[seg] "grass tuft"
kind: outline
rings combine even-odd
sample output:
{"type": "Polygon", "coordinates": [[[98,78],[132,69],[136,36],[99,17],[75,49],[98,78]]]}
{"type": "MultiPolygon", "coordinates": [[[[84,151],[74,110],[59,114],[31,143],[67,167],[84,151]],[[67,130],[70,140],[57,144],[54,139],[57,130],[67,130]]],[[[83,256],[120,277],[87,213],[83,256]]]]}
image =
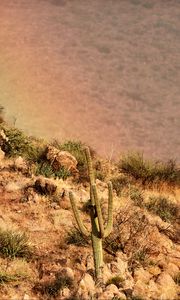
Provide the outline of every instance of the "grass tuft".
{"type": "Polygon", "coordinates": [[[30,246],[29,247],[28,239],[27,235],[24,233],[20,233],[14,232],[10,230],[4,230],[0,229],[0,255],[3,257],[8,257],[12,258],[17,257],[21,257],[28,258],[32,254],[32,250],[30,246]]]}

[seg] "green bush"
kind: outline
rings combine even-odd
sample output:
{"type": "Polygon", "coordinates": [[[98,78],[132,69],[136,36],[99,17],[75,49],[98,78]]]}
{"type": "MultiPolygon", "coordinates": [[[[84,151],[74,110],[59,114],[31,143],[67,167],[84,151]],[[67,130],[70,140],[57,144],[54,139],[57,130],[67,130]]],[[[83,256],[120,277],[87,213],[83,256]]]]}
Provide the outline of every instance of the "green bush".
{"type": "Polygon", "coordinates": [[[131,176],[136,180],[140,180],[143,184],[147,184],[165,182],[169,184],[174,184],[179,185],[180,183],[180,170],[176,165],[174,161],[170,160],[168,162],[164,163],[159,161],[157,162],[152,162],[144,159],[142,154],[138,153],[134,153],[136,154],[130,154],[126,156],[122,157],[118,165],[120,172],[122,172],[131,176]]]}
{"type": "Polygon", "coordinates": [[[140,207],[143,207],[144,205],[144,203],[143,192],[136,187],[135,186],[131,186],[130,189],[130,197],[132,201],[133,199],[134,204],[140,207]]]}
{"type": "Polygon", "coordinates": [[[171,202],[168,198],[161,196],[151,196],[150,198],[149,196],[149,201],[150,202],[146,203],[146,208],[150,211],[159,216],[160,216],[163,221],[170,222],[175,221],[178,216],[178,212],[179,210],[177,205],[171,202]]]}
{"type": "Polygon", "coordinates": [[[117,196],[121,196],[122,192],[123,189],[128,186],[130,181],[129,180],[126,176],[122,175],[119,175],[119,176],[111,178],[112,186],[113,184],[113,189],[116,191],[117,195],[117,196]]]}
{"type": "Polygon", "coordinates": [[[61,179],[65,180],[71,175],[70,171],[69,171],[63,167],[62,167],[58,170],[54,170],[50,163],[51,162],[46,161],[42,161],[36,164],[36,169],[35,174],[38,175],[36,176],[41,175],[48,178],[52,177],[55,178],[63,178],[61,179]]]}
{"type": "Polygon", "coordinates": [[[44,147],[37,144],[36,145],[35,139],[28,137],[21,131],[13,127],[9,127],[5,125],[1,125],[1,129],[3,129],[8,140],[3,143],[1,147],[4,152],[5,152],[7,156],[12,157],[21,156],[29,160],[34,162],[39,160],[42,155],[44,151],[44,147]]]}
{"type": "Polygon", "coordinates": [[[0,255],[4,257],[10,257],[12,258],[17,257],[21,257],[28,258],[32,254],[32,250],[30,246],[29,247],[28,239],[27,235],[24,233],[20,233],[14,232],[10,230],[4,230],[0,229],[0,255]]]}

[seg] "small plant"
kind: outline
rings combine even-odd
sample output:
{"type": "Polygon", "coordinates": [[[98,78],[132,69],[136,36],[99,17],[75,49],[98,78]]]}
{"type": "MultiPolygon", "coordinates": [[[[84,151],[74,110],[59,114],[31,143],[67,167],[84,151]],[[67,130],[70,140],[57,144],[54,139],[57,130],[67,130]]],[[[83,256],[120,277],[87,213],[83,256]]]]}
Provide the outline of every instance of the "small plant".
{"type": "Polygon", "coordinates": [[[161,217],[162,220],[166,222],[170,222],[175,221],[178,216],[178,206],[170,201],[168,198],[161,196],[155,197],[157,196],[151,196],[150,198],[149,196],[149,201],[150,202],[146,203],[146,208],[153,213],[156,214],[161,217]]]}
{"type": "Polygon", "coordinates": [[[133,186],[131,186],[130,189],[130,198],[133,200],[134,204],[140,207],[143,207],[144,206],[144,202],[142,190],[141,192],[137,187],[133,186]]]}
{"type": "Polygon", "coordinates": [[[19,257],[23,257],[28,258],[32,253],[32,251],[30,247],[28,242],[28,238],[26,234],[24,233],[19,233],[8,230],[0,230],[0,255],[2,255],[4,257],[12,257],[10,258],[19,257]]]}
{"type": "Polygon", "coordinates": [[[54,277],[56,277],[55,280],[50,283],[47,283],[42,285],[38,285],[34,287],[34,290],[39,292],[44,295],[47,295],[51,297],[57,297],[62,289],[66,287],[71,288],[72,288],[73,284],[73,280],[69,277],[66,275],[59,273],[54,277]]]}
{"type": "Polygon", "coordinates": [[[85,148],[85,152],[88,169],[89,176],[90,180],[90,206],[91,230],[90,234],[87,229],[84,225],[79,214],[74,197],[71,191],[69,195],[73,211],[78,227],[82,234],[89,237],[90,235],[92,241],[94,261],[95,269],[95,273],[96,279],[101,280],[102,278],[103,263],[103,259],[102,240],[110,234],[112,230],[113,224],[113,202],[112,185],[110,182],[108,185],[108,219],[107,224],[104,229],[103,219],[101,210],[100,201],[97,192],[93,170],[91,157],[90,153],[89,148],[85,148]]]}
{"type": "Polygon", "coordinates": [[[170,160],[169,161],[165,163],[161,162],[152,162],[144,159],[143,155],[139,153],[134,153],[136,154],[130,154],[126,156],[122,157],[118,165],[120,171],[131,176],[132,177],[136,180],[138,180],[142,182],[142,184],[156,184],[162,182],[166,182],[167,184],[171,184],[180,185],[180,169],[178,169],[174,161],[170,160]]]}
{"type": "Polygon", "coordinates": [[[118,288],[118,289],[122,287],[124,280],[125,279],[120,276],[115,276],[111,278],[106,282],[106,286],[111,285],[109,284],[113,284],[117,286],[118,288]]]}
{"type": "Polygon", "coordinates": [[[85,246],[89,245],[89,239],[82,234],[79,230],[74,230],[70,232],[69,232],[66,240],[67,244],[73,244],[77,246],[81,246],[85,247],[85,246]]]}
{"type": "Polygon", "coordinates": [[[9,283],[13,281],[15,281],[19,279],[19,276],[15,274],[13,275],[6,272],[0,271],[0,285],[3,284],[9,283]]]}
{"type": "Polygon", "coordinates": [[[117,196],[121,196],[122,194],[122,190],[129,185],[129,180],[126,176],[122,175],[120,175],[111,179],[111,181],[113,186],[113,190],[114,188],[117,194],[117,196]]]}

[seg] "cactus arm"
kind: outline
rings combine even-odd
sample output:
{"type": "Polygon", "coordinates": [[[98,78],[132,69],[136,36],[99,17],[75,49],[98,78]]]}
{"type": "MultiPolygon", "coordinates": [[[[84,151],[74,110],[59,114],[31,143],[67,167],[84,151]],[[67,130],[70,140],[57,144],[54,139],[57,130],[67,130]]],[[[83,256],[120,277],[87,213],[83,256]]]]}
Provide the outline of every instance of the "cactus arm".
{"type": "Polygon", "coordinates": [[[106,237],[111,233],[113,226],[113,197],[112,184],[110,181],[108,184],[108,221],[106,227],[104,231],[104,237],[106,237]]]}
{"type": "Polygon", "coordinates": [[[93,170],[92,163],[92,161],[89,148],[87,147],[85,147],[85,154],[87,163],[89,176],[90,180],[90,186],[92,186],[95,182],[93,170]]]}
{"type": "Polygon", "coordinates": [[[104,236],[104,229],[103,220],[100,204],[99,199],[97,193],[96,185],[94,183],[92,187],[93,196],[95,203],[96,211],[98,220],[99,234],[101,238],[104,236]]]}
{"type": "Polygon", "coordinates": [[[82,234],[86,236],[89,236],[88,230],[86,228],[83,224],[82,220],[81,219],[76,205],[74,196],[72,192],[71,193],[70,191],[69,196],[71,203],[74,215],[75,218],[78,225],[78,227],[82,234]]]}

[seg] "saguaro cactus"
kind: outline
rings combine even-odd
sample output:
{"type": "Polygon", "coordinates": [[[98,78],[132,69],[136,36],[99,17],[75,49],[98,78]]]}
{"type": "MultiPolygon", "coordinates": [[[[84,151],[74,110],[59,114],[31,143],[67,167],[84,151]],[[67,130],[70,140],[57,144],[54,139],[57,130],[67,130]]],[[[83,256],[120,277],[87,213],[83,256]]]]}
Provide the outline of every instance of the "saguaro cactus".
{"type": "Polygon", "coordinates": [[[90,180],[90,208],[91,228],[91,232],[88,232],[87,228],[84,225],[79,214],[75,201],[75,199],[72,192],[69,193],[69,195],[74,215],[79,229],[83,235],[87,236],[91,235],[92,244],[96,279],[101,279],[102,275],[103,265],[103,258],[102,239],[108,236],[112,230],[113,224],[113,200],[112,185],[110,181],[108,184],[108,219],[106,227],[104,224],[101,209],[96,186],[95,181],[90,153],[89,148],[85,147],[85,152],[88,169],[89,176],[90,180]]]}

